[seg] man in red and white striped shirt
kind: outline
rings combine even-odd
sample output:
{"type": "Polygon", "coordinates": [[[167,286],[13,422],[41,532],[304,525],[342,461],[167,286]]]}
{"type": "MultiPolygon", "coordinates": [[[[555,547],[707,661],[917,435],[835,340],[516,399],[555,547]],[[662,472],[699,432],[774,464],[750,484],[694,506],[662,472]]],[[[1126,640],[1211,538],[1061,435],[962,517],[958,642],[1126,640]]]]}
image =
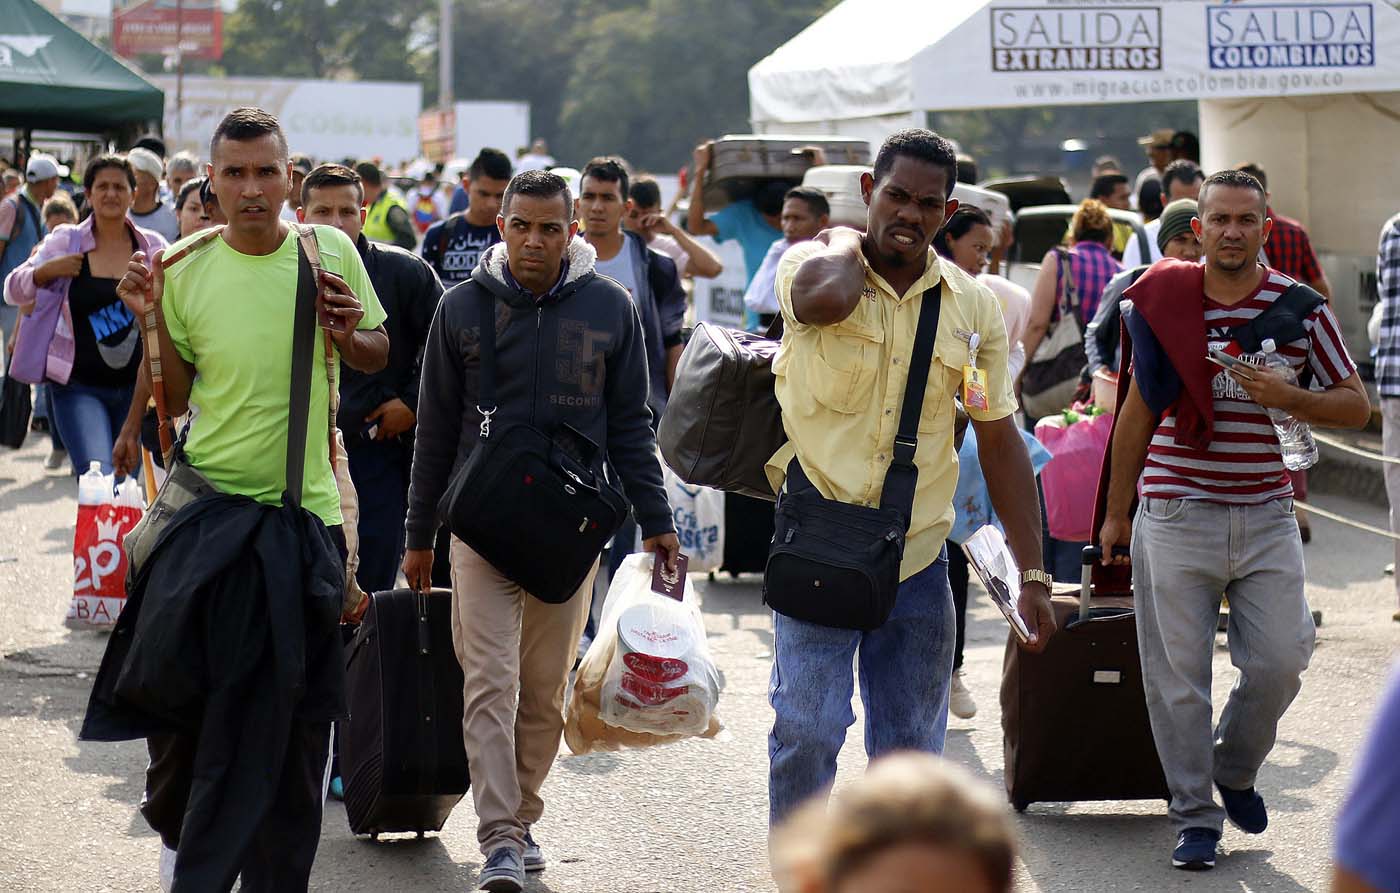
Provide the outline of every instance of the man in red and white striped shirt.
{"type": "MultiPolygon", "coordinates": [[[[1207,398],[1199,368],[1175,368],[1215,347],[1242,354],[1229,330],[1262,314],[1293,281],[1256,261],[1270,228],[1263,186],[1247,174],[1229,170],[1209,177],[1200,191],[1200,214],[1191,224],[1202,240],[1206,262],[1199,292],[1170,294],[1172,314],[1203,313],[1205,336],[1198,348],[1174,342],[1166,348],[1175,372],[1183,381],[1179,398],[1159,414],[1149,407],[1153,380],[1134,380],[1116,421],[1106,519],[1099,536],[1106,556],[1130,541],[1138,635],[1149,716],[1171,795],[1170,817],[1179,836],[1171,859],[1177,868],[1211,869],[1225,818],[1247,833],[1261,833],[1268,823],[1264,802],[1254,789],[1256,774],[1273,745],[1278,721],[1299,690],[1313,649],[1315,631],[1304,593],[1304,562],[1292,505],[1292,490],[1268,410],[1276,407],[1316,427],[1358,427],[1369,419],[1369,404],[1330,308],[1322,303],[1302,321],[1303,336],[1278,348],[1300,376],[1306,368],[1319,391],[1300,388],[1264,366],[1261,354],[1243,354],[1244,368],[1213,375],[1207,398]],[[1229,640],[1232,662],[1241,671],[1217,726],[1212,730],[1211,675],[1215,631],[1222,592],[1231,605],[1229,640]],[[1134,524],[1128,521],[1140,479],[1142,492],[1134,524]],[[1219,788],[1223,809],[1215,803],[1212,786],[1219,788]]],[[[1134,345],[1134,363],[1147,375],[1155,360],[1134,345]]]]}

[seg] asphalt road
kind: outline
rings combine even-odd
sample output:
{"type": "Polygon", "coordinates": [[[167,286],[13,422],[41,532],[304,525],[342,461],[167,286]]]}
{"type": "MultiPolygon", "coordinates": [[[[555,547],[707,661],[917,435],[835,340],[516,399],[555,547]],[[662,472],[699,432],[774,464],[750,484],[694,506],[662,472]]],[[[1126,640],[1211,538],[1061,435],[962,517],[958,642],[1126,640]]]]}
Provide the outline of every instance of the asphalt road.
{"type": "MultiPolygon", "coordinates": [[[[143,787],[144,745],[78,743],[76,733],[106,636],[63,628],[72,577],[71,538],[77,484],[41,474],[44,446],[33,439],[23,451],[0,453],[0,835],[0,891],[155,891],[158,842],[135,809],[143,787]]],[[[1169,868],[1172,837],[1161,803],[1038,804],[1016,819],[1021,840],[1017,891],[1264,891],[1294,893],[1325,890],[1333,819],[1385,673],[1400,641],[1392,583],[1379,575],[1391,552],[1383,541],[1315,519],[1313,544],[1308,547],[1310,600],[1324,614],[1316,656],[1259,783],[1273,813],[1271,828],[1255,838],[1227,828],[1220,866],[1211,874],[1186,874],[1169,868]]],[[[583,893],[773,891],[766,864],[766,737],[771,717],[765,698],[772,648],[771,621],[761,605],[756,579],[706,581],[700,576],[708,633],[725,682],[720,710],[728,730],[719,740],[683,743],[647,751],[560,758],[544,790],[548,811],[535,831],[552,863],[529,890],[583,893]]],[[[328,806],[312,889],[320,891],[469,890],[481,862],[469,798],[460,805],[439,837],[369,841],[352,837],[338,802],[328,806]]],[[[1001,787],[1000,717],[995,698],[1006,626],[988,600],[978,597],[971,612],[966,670],[982,710],[972,721],[951,720],[946,756],[1001,787]]],[[[1378,525],[1386,523],[1382,509],[1321,493],[1317,503],[1378,525]]],[[[857,724],[843,753],[838,785],[857,777],[865,763],[857,724]]],[[[1221,636],[1217,653],[1215,697],[1220,704],[1234,675],[1221,636]]]]}

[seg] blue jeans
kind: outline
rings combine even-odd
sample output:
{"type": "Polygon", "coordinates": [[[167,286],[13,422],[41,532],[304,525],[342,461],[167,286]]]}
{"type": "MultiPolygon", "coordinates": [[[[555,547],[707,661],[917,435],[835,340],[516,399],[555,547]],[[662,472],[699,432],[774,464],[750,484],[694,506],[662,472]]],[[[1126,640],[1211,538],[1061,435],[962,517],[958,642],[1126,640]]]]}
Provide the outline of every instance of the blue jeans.
{"type": "Polygon", "coordinates": [[[854,721],[852,659],[859,650],[860,696],[865,709],[865,749],[870,759],[901,749],[941,753],[944,745],[955,633],[954,609],[949,587],[946,554],[900,585],[893,611],[885,624],[872,632],[829,628],[774,613],[775,656],[768,696],[776,717],[769,738],[770,774],[770,825],[775,826],[804,801],[829,789],[835,778],[838,754],[854,721]]]}
{"type": "Polygon", "coordinates": [[[91,461],[98,461],[104,474],[112,474],[111,458],[116,437],[125,421],[132,399],[133,387],[104,387],[70,383],[66,385],[50,384],[53,416],[50,423],[56,425],[68,451],[74,473],[80,475],[87,471],[91,461]]]}

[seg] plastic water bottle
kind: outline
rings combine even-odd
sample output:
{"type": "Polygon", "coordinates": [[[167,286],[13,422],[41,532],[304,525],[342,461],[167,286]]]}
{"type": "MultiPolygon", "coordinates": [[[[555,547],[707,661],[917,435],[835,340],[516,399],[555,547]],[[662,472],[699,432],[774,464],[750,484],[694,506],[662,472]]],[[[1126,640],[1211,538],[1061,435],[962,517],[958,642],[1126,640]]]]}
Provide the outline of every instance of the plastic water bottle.
{"type": "MultiPolygon", "coordinates": [[[[1317,462],[1319,455],[1317,447],[1308,424],[1295,418],[1282,409],[1271,408],[1267,410],[1279,438],[1284,466],[1291,472],[1308,468],[1317,462]]],[[[1262,343],[1266,366],[1279,372],[1289,384],[1297,385],[1297,375],[1286,359],[1279,354],[1274,339],[1265,339],[1262,343]]]]}
{"type": "Polygon", "coordinates": [[[110,478],[102,473],[101,464],[98,460],[90,461],[89,470],[79,477],[79,505],[99,505],[106,501],[110,501],[112,496],[112,484],[110,478]]]}

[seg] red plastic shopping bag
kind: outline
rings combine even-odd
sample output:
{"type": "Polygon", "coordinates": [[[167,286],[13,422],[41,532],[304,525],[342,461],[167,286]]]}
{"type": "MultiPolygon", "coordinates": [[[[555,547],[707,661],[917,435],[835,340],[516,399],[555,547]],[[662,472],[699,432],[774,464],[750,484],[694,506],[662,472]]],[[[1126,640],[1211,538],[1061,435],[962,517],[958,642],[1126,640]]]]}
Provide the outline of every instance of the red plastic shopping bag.
{"type": "Polygon", "coordinates": [[[1075,421],[1066,418],[1067,412],[1043,418],[1035,425],[1035,436],[1053,456],[1041,473],[1050,535],[1059,541],[1086,542],[1092,540],[1092,521],[1101,466],[1108,445],[1113,423],[1113,414],[1105,413],[1075,421]]]}
{"type": "Polygon", "coordinates": [[[142,519],[143,503],[139,483],[129,478],[117,487],[112,477],[101,474],[100,470],[91,470],[80,478],[78,511],[74,539],[74,591],[65,623],[70,628],[103,629],[114,625],[126,599],[125,584],[127,561],[122,545],[125,535],[142,519]]]}

